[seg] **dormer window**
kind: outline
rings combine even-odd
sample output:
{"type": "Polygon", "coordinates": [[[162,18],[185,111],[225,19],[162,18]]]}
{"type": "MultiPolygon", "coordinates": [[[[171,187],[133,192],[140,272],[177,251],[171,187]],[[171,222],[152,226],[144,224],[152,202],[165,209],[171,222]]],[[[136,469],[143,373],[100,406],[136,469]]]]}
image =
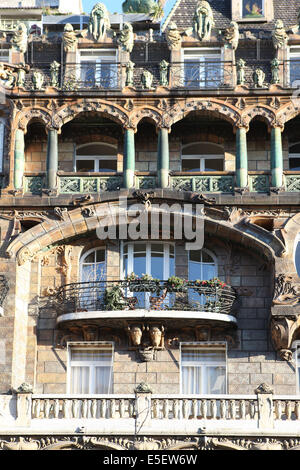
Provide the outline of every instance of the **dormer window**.
{"type": "Polygon", "coordinates": [[[184,72],[184,86],[188,88],[218,88],[222,83],[223,74],[222,63],[221,49],[217,48],[189,48],[183,50],[184,72]]]}
{"type": "Polygon", "coordinates": [[[263,0],[243,0],[241,3],[241,17],[244,19],[257,19],[264,18],[265,14],[265,1],[263,0]]]}

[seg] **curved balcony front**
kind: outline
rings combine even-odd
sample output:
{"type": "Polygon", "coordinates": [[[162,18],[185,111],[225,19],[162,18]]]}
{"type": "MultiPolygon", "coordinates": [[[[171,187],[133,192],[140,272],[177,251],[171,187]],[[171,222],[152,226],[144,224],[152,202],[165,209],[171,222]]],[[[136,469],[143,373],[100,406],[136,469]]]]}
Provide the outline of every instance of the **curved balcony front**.
{"type": "Polygon", "coordinates": [[[234,289],[218,280],[179,281],[179,285],[170,281],[164,281],[152,279],[126,279],[128,280],[84,282],[65,285],[59,288],[53,296],[53,300],[57,315],[57,324],[61,326],[67,322],[77,322],[92,321],[105,326],[117,325],[122,326],[128,320],[163,320],[166,325],[171,324],[176,320],[177,327],[196,324],[200,321],[237,324],[234,309],[237,295],[234,289]]]}

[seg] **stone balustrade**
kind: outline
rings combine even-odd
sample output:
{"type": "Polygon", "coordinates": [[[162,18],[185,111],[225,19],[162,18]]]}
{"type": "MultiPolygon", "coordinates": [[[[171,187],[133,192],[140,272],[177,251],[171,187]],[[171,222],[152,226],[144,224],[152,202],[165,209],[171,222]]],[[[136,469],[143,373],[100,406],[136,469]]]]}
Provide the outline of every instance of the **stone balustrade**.
{"type": "Polygon", "coordinates": [[[244,436],[248,433],[265,432],[271,434],[281,432],[285,435],[290,436],[299,428],[300,412],[300,396],[275,396],[271,392],[259,391],[252,395],[155,395],[148,390],[145,392],[137,391],[133,394],[111,395],[41,395],[29,393],[21,393],[0,396],[0,425],[3,432],[7,431],[13,428],[15,432],[49,431],[54,432],[66,431],[73,432],[82,428],[93,431],[101,428],[101,432],[117,435],[121,432],[129,434],[136,434],[148,432],[160,432],[162,428],[169,434],[211,434],[218,433],[222,429],[229,433],[238,433],[244,436]]]}

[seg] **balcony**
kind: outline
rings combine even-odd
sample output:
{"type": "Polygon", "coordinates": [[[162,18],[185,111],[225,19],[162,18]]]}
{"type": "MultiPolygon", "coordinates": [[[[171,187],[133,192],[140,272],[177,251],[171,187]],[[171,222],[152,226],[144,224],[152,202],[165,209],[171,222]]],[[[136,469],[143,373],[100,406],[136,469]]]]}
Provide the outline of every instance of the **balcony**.
{"type": "Polygon", "coordinates": [[[19,433],[32,434],[47,434],[61,433],[84,434],[83,439],[89,433],[107,436],[135,435],[186,436],[214,436],[222,435],[243,437],[250,436],[280,436],[290,437],[298,435],[300,414],[300,396],[276,396],[263,384],[251,395],[154,395],[146,384],[140,384],[132,394],[110,395],[42,395],[18,391],[12,395],[1,395],[0,400],[1,412],[0,421],[2,433],[13,431],[15,436],[19,433]]]}
{"type": "Polygon", "coordinates": [[[141,318],[163,319],[167,323],[176,320],[181,321],[210,320],[236,324],[233,306],[237,296],[233,288],[216,279],[209,281],[186,281],[176,278],[165,281],[144,277],[144,278],[128,280],[85,282],[71,284],[60,287],[51,298],[58,317],[56,322],[60,325],[69,321],[99,320],[103,323],[122,319],[126,320],[141,318]]]}

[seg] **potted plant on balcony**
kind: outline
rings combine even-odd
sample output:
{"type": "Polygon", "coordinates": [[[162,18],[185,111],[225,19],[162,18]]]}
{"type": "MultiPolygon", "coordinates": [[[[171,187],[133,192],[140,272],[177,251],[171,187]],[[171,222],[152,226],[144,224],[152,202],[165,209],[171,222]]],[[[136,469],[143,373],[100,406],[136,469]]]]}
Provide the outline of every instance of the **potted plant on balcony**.
{"type": "Polygon", "coordinates": [[[182,292],[186,291],[186,284],[187,284],[185,280],[179,277],[175,276],[170,276],[172,277],[169,277],[166,284],[167,284],[167,288],[168,292],[182,292]]]}
{"type": "Polygon", "coordinates": [[[126,301],[124,298],[123,292],[121,287],[117,285],[110,287],[105,290],[104,298],[104,302],[107,310],[121,310],[128,306],[126,301]]]}
{"type": "Polygon", "coordinates": [[[133,292],[147,292],[154,293],[158,294],[160,291],[160,282],[158,279],[152,278],[152,276],[147,274],[143,274],[143,276],[139,277],[133,273],[131,273],[126,279],[128,282],[128,286],[130,291],[133,292]]]}

